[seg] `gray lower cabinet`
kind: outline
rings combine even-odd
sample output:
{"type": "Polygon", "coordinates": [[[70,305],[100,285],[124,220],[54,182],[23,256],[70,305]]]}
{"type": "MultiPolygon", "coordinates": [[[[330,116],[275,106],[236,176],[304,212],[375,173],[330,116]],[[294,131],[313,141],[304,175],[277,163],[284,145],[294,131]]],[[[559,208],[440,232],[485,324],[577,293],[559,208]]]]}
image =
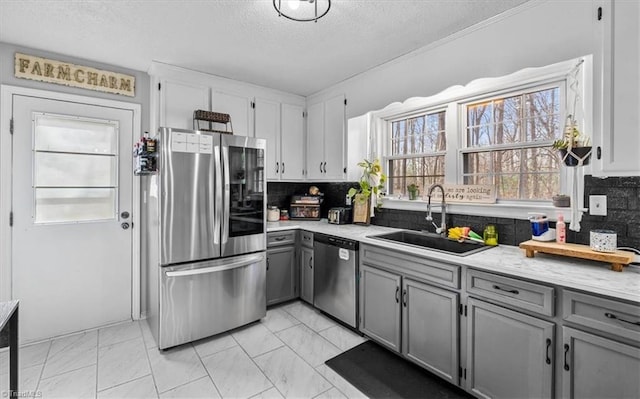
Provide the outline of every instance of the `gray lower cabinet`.
{"type": "Polygon", "coordinates": [[[366,335],[380,343],[398,352],[401,352],[401,309],[400,304],[401,276],[362,264],[360,270],[360,330],[366,335]]]}
{"type": "Polygon", "coordinates": [[[468,389],[477,396],[487,398],[551,398],[553,394],[554,334],[555,324],[479,300],[470,297],[468,301],[467,336],[467,365],[465,370],[468,389]]]}
{"type": "Polygon", "coordinates": [[[282,246],[282,247],[267,248],[267,264],[266,281],[267,305],[271,305],[292,299],[297,298],[297,278],[295,258],[295,246],[282,246]]]}
{"type": "Polygon", "coordinates": [[[361,264],[360,269],[360,330],[374,340],[402,354],[410,360],[452,382],[458,385],[459,355],[458,351],[459,323],[458,313],[459,293],[432,286],[398,274],[361,264]]]}
{"type": "Polygon", "coordinates": [[[402,344],[404,353],[406,357],[432,372],[457,385],[458,381],[459,360],[458,351],[458,326],[459,322],[458,313],[459,294],[406,278],[404,278],[402,296],[403,313],[402,344]]]}
{"type": "Polygon", "coordinates": [[[313,248],[302,247],[300,250],[300,271],[301,277],[300,294],[300,298],[308,303],[313,304],[314,296],[313,290],[314,284],[313,275],[314,277],[313,266],[313,258],[314,252],[313,248]]]}
{"type": "Polygon", "coordinates": [[[562,397],[567,398],[640,398],[640,349],[632,346],[567,327],[563,327],[563,376],[562,397]]]}

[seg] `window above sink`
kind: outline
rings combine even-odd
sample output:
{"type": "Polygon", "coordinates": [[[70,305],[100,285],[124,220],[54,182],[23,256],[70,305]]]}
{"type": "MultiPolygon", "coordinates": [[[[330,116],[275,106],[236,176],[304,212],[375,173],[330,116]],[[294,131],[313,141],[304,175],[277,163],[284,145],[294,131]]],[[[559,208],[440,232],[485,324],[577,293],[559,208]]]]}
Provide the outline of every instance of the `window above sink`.
{"type": "MultiPolygon", "coordinates": [[[[539,68],[530,68],[502,77],[476,80],[465,86],[455,86],[431,97],[409,99],[403,103],[395,103],[382,110],[371,113],[372,152],[383,159],[390,182],[384,208],[424,210],[426,206],[423,200],[429,186],[434,183],[457,184],[488,184],[497,186],[498,202],[489,206],[476,204],[455,204],[447,211],[456,213],[518,218],[525,219],[528,212],[542,212],[554,215],[560,210],[552,206],[551,196],[560,193],[571,193],[573,168],[561,167],[556,151],[551,148],[552,141],[561,136],[569,102],[579,101],[575,117],[586,132],[590,131],[593,124],[592,117],[591,80],[592,56],[587,56],[539,68]],[[581,60],[579,93],[574,93],[568,86],[568,76],[581,60]],[[418,183],[420,193],[417,201],[407,201],[407,186],[411,183],[418,183]]],[[[578,208],[582,208],[584,168],[578,168],[575,177],[578,183],[578,208]]]]}

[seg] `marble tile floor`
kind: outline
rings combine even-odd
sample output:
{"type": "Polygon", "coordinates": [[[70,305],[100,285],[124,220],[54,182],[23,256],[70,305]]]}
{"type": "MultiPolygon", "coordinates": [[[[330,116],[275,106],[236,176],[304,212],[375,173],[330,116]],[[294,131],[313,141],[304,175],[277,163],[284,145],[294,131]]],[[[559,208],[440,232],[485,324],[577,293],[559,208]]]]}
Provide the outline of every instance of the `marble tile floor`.
{"type": "MultiPolygon", "coordinates": [[[[324,364],[326,360],[365,341],[363,337],[342,326],[301,301],[296,301],[268,309],[265,319],[229,332],[161,352],[158,349],[145,321],[130,322],[21,347],[20,352],[20,397],[63,398],[69,399],[78,398],[367,398],[362,393],[324,364]]],[[[0,395],[5,398],[8,385],[8,350],[0,351],[0,395]]]]}

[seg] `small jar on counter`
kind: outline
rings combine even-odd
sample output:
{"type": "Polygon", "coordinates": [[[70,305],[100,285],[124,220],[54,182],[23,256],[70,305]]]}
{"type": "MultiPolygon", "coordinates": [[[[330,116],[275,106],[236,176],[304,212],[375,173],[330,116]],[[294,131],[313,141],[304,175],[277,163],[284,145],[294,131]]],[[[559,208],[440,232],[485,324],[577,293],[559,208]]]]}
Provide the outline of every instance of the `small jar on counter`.
{"type": "Polygon", "coordinates": [[[493,246],[497,246],[498,244],[498,235],[496,227],[493,225],[487,225],[484,230],[483,235],[483,239],[485,243],[485,245],[493,246]]]}
{"type": "Polygon", "coordinates": [[[289,220],[289,214],[288,210],[280,210],[280,220],[282,221],[289,220]]]}
{"type": "Polygon", "coordinates": [[[270,222],[275,222],[279,220],[280,220],[280,210],[275,206],[269,206],[267,210],[267,221],[270,222]]]}

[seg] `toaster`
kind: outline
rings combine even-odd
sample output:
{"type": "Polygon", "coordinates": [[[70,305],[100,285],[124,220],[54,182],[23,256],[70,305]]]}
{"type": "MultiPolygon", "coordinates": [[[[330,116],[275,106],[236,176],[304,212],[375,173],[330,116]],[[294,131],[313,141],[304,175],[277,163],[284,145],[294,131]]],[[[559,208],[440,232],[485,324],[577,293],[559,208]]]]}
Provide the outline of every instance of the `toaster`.
{"type": "Polygon", "coordinates": [[[329,210],[328,215],[328,222],[331,224],[347,224],[352,223],[351,216],[351,208],[345,207],[334,207],[329,210]]]}

